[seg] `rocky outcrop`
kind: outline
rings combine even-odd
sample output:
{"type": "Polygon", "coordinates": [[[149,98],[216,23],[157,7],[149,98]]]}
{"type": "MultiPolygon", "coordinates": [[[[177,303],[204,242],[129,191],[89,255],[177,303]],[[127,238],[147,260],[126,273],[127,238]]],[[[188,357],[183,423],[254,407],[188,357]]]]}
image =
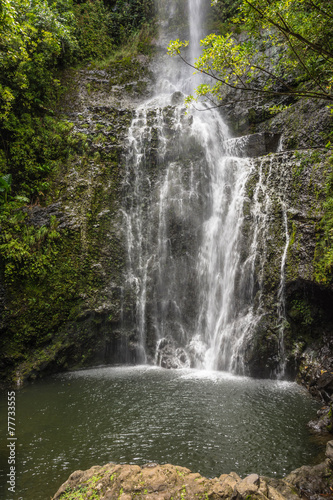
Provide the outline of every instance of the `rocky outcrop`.
{"type": "Polygon", "coordinates": [[[281,146],[285,150],[305,149],[311,147],[324,147],[328,139],[332,125],[332,116],[326,102],[322,101],[301,100],[293,103],[290,98],[272,99],[265,99],[261,97],[253,96],[251,100],[243,100],[241,91],[228,94],[222,107],[222,113],[234,136],[240,136],[263,132],[269,132],[281,135],[281,146]],[[273,106],[281,106],[281,112],[273,111],[273,106]]]}
{"type": "Polygon", "coordinates": [[[157,357],[156,361],[158,365],[164,368],[170,369],[189,368],[191,365],[191,361],[188,354],[184,349],[176,346],[172,338],[162,338],[158,343],[156,350],[156,355],[157,357]]]}
{"type": "Polygon", "coordinates": [[[254,473],[244,478],[240,478],[236,473],[224,474],[217,478],[208,479],[197,473],[192,473],[189,469],[168,464],[164,465],[159,465],[151,463],[144,466],[107,464],[101,467],[97,466],[85,471],[75,471],[69,478],[58,490],[52,500],[58,500],[75,498],[75,492],[79,491],[83,500],[93,498],[104,500],[130,500],[134,499],[151,500],[191,500],[195,499],[210,500],[295,500],[301,498],[311,500],[318,500],[324,498],[332,498],[333,484],[332,476],[333,458],[333,440],[327,444],[325,462],[315,466],[304,466],[292,472],[283,479],[273,479],[259,476],[254,473]]]}
{"type": "Polygon", "coordinates": [[[279,149],[281,138],[280,134],[276,134],[267,132],[261,132],[248,135],[245,135],[239,138],[230,139],[226,141],[226,145],[227,151],[230,149],[234,155],[236,151],[237,156],[250,158],[254,158],[265,155],[271,153],[275,153],[279,149]]]}
{"type": "Polygon", "coordinates": [[[94,467],[86,471],[75,471],[60,488],[52,500],[60,500],[64,498],[69,498],[70,493],[74,494],[80,488],[83,499],[90,498],[91,494],[99,495],[94,497],[103,500],[130,500],[134,498],[157,500],[186,499],[190,500],[197,499],[244,499],[248,498],[259,499],[281,500],[285,498],[299,498],[292,494],[290,487],[290,497],[284,497],[273,487],[268,485],[266,481],[254,473],[242,480],[236,473],[224,474],[218,478],[208,479],[197,473],[193,473],[188,469],[167,464],[163,465],[151,464],[141,467],[134,465],[120,465],[108,464],[102,467],[94,467]]]}

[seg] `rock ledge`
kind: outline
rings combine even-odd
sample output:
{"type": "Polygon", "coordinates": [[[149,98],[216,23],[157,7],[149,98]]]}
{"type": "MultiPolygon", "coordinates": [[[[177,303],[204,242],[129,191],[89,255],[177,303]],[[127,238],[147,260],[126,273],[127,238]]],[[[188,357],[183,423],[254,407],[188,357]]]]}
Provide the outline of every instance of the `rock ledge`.
{"type": "Polygon", "coordinates": [[[272,479],[252,474],[242,479],[236,473],[224,474],[217,478],[208,479],[197,473],[192,473],[189,469],[168,464],[160,465],[152,463],[143,466],[133,465],[119,465],[111,463],[101,466],[95,466],[85,471],[75,471],[59,489],[52,500],[74,500],[79,491],[82,499],[119,500],[223,500],[266,500],[294,500],[301,498],[308,500],[317,500],[325,498],[333,499],[333,440],[327,444],[326,453],[326,460],[321,464],[314,466],[304,466],[294,471],[283,479],[272,479]]]}

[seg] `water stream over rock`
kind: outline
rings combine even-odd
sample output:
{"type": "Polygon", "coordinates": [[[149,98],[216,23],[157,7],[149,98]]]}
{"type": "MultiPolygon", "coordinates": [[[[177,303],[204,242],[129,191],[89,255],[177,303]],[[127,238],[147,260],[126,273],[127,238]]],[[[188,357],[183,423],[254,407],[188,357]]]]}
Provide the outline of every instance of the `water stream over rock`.
{"type": "MultiPolygon", "coordinates": [[[[262,313],[257,293],[260,288],[260,268],[265,251],[258,257],[259,237],[264,237],[268,200],[259,196],[266,189],[259,181],[253,203],[247,218],[251,220],[251,229],[245,232],[246,205],[248,201],[246,185],[253,166],[251,159],[244,157],[249,141],[245,139],[231,140],[228,129],[217,110],[185,112],[184,98],[198,83],[193,76],[193,70],[182,63],[165,55],[159,55],[153,66],[156,79],[155,96],[138,107],[129,130],[123,196],[124,231],[127,249],[127,265],[124,301],[125,321],[135,324],[137,343],[136,359],[140,362],[153,361],[167,368],[191,367],[246,373],[245,353],[247,343],[262,313]]],[[[198,42],[202,33],[204,7],[201,0],[193,0],[188,5],[188,32],[190,47],[187,55],[193,63],[200,50],[198,42]]],[[[160,11],[161,25],[159,43],[164,49],[173,34],[177,10],[175,5],[167,14],[160,11]]],[[[284,269],[289,240],[286,222],[286,244],[281,260],[279,298],[279,323],[283,325],[284,269]]],[[[283,326],[280,327],[279,356],[283,365],[283,326]]],[[[278,142],[275,137],[264,138],[266,142],[278,142]]],[[[284,369],[282,365],[278,373],[283,377],[284,369]]]]}

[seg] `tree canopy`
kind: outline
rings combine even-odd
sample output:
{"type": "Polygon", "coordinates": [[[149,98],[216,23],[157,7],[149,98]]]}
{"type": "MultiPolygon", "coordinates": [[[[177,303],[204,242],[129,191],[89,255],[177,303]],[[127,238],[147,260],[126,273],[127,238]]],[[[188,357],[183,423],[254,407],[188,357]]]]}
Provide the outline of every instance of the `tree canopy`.
{"type": "Polygon", "coordinates": [[[237,15],[233,20],[233,30],[225,34],[211,33],[201,41],[202,54],[194,63],[187,61],[183,50],[189,42],[179,40],[171,41],[168,50],[171,55],[178,55],[190,66],[213,79],[213,83],[203,83],[197,87],[195,96],[189,96],[188,101],[207,99],[215,102],[224,98],[224,88],[239,89],[243,91],[267,95],[285,95],[333,101],[333,13],[331,0],[242,0],[237,15]]]}
{"type": "Polygon", "coordinates": [[[133,44],[133,37],[140,35],[142,27],[153,18],[153,0],[111,0],[55,0],[0,0],[0,210],[10,199],[19,198],[24,202],[43,200],[49,188],[49,178],[58,163],[64,160],[68,151],[66,144],[69,134],[70,126],[57,117],[54,112],[61,90],[61,69],[88,61],[97,61],[107,58],[122,45],[133,44]],[[11,190],[8,186],[7,175],[11,175],[11,190]]]}
{"type": "Polygon", "coordinates": [[[28,0],[3,0],[1,5],[0,18],[0,49],[1,53],[0,64],[0,120],[7,120],[11,110],[16,107],[22,109],[28,110],[34,105],[42,104],[47,90],[52,82],[52,75],[51,71],[61,58],[69,57],[75,51],[77,44],[74,34],[74,16],[71,10],[72,4],[71,0],[60,0],[51,6],[43,0],[37,0],[33,3],[28,0]]]}

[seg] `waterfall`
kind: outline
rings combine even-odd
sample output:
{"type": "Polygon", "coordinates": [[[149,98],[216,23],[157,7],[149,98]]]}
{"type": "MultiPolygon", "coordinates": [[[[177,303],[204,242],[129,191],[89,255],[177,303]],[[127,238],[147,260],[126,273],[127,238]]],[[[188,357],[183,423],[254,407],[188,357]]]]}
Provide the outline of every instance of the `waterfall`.
{"type": "MultiPolygon", "coordinates": [[[[258,243],[265,230],[265,214],[260,193],[266,189],[260,179],[256,187],[251,214],[246,216],[247,193],[246,184],[253,169],[252,160],[239,157],[229,135],[228,129],[217,110],[185,112],[184,98],[199,82],[193,76],[193,71],[177,59],[161,54],[151,65],[156,76],[155,95],[137,108],[128,135],[128,150],[126,158],[126,171],[123,186],[123,226],[127,249],[126,282],[124,286],[124,321],[135,331],[131,333],[137,352],[136,359],[140,362],[152,361],[166,367],[175,368],[189,366],[246,373],[244,358],[246,345],[260,317],[260,301],[257,253],[258,243]],[[246,217],[255,222],[246,236],[246,217]]],[[[192,60],[199,55],[199,39],[202,35],[202,0],[189,0],[188,34],[191,41],[188,57],[192,60]]],[[[174,30],[180,3],[171,3],[167,12],[160,8],[161,28],[158,44],[165,50],[170,39],[180,37],[174,30]]],[[[281,264],[281,277],[284,272],[285,264],[281,264]]]]}
{"type": "Polygon", "coordinates": [[[203,239],[199,254],[198,269],[200,280],[200,307],[195,340],[202,338],[207,346],[203,363],[204,368],[229,370],[237,367],[238,349],[249,324],[248,310],[244,302],[243,292],[245,288],[248,275],[239,276],[242,240],[241,230],[243,223],[243,203],[245,195],[245,185],[249,172],[250,163],[238,158],[226,157],[220,159],[218,156],[210,159],[211,170],[211,197],[212,201],[211,216],[204,224],[203,239]]]}
{"type": "Polygon", "coordinates": [[[281,261],[280,274],[280,282],[278,292],[278,317],[279,331],[278,346],[279,350],[278,354],[280,359],[279,365],[279,369],[277,375],[278,378],[283,378],[285,374],[286,364],[286,359],[284,345],[284,325],[286,320],[285,301],[285,270],[287,254],[288,249],[290,241],[290,236],[288,230],[288,221],[286,207],[284,203],[282,204],[283,214],[283,222],[285,237],[285,244],[283,252],[281,261]]]}

